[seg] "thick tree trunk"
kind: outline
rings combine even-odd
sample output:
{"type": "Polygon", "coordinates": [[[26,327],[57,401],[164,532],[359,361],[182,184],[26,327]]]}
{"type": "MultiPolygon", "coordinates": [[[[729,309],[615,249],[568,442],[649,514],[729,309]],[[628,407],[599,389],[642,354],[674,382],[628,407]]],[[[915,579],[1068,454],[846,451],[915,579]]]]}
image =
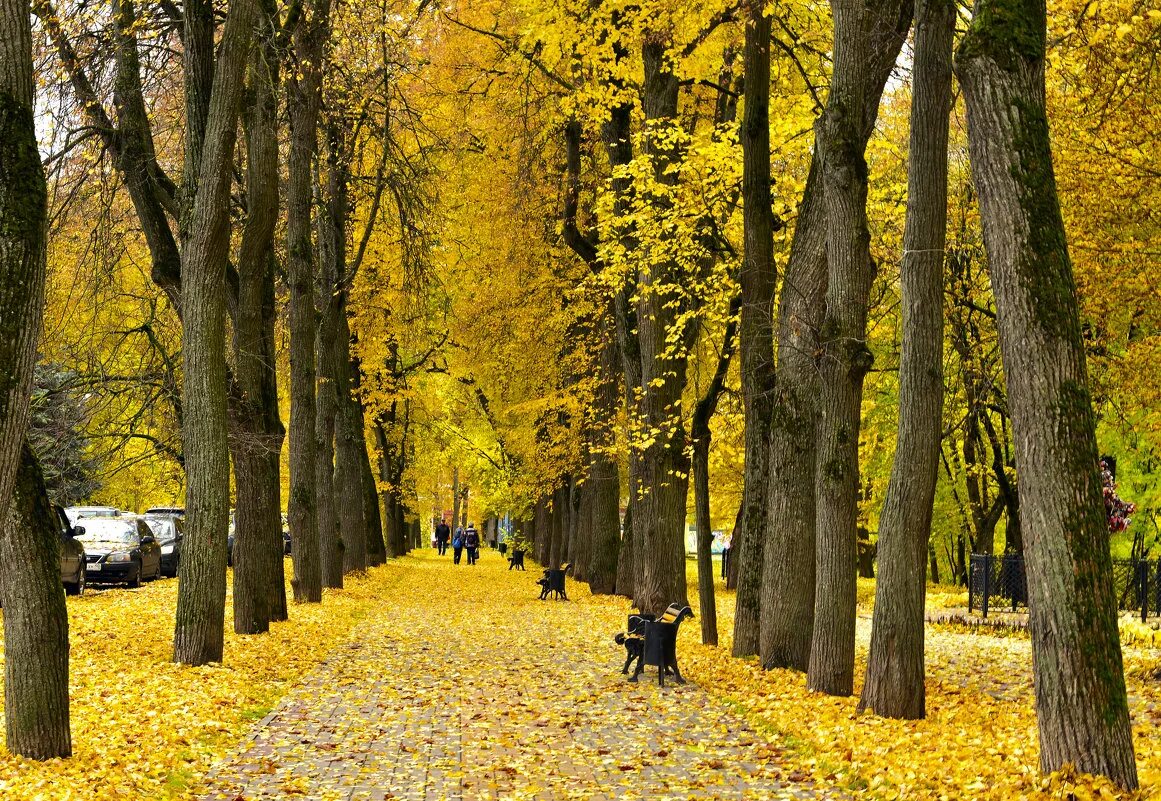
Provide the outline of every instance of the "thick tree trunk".
{"type": "Polygon", "coordinates": [[[1046,12],[1043,2],[980,0],[955,64],[966,99],[970,153],[997,311],[997,323],[1010,405],[1016,461],[1021,470],[1020,503],[1027,570],[1041,769],[1051,772],[1070,762],[1085,772],[1106,775],[1124,788],[1136,788],[1137,779],[1124,678],[1092,408],[1074,280],[1056,191],[1045,108],[1045,58],[1046,12]]]}
{"type": "MultiPolygon", "coordinates": [[[[685,539],[689,462],[685,452],[686,438],[680,404],[686,381],[687,356],[680,345],[675,353],[670,343],[679,322],[671,287],[680,280],[675,263],[665,260],[643,265],[638,272],[637,326],[641,360],[642,420],[651,440],[640,452],[640,514],[633,519],[641,529],[638,576],[641,582],[634,589],[635,604],[645,613],[660,614],[670,603],[686,604],[685,539]]],[[[676,121],[679,84],[668,56],[668,37],[654,32],[647,34],[641,50],[646,74],[641,97],[647,125],[646,150],[652,161],[654,180],[669,185],[677,181],[676,171],[669,169],[679,158],[667,134],[676,121]]],[[[656,204],[668,202],[657,197],[656,204]]]]}
{"type": "Polygon", "coordinates": [[[322,579],[318,522],[318,489],[316,481],[316,315],[314,297],[316,253],[312,236],[313,179],[311,166],[316,153],[324,44],[329,34],[330,0],[313,0],[305,18],[294,31],[294,46],[302,77],[292,70],[288,80],[288,108],[289,130],[287,198],[287,243],[290,296],[289,308],[291,393],[289,526],[293,542],[294,578],[292,582],[296,602],[321,602],[322,579]]]}
{"type": "Polygon", "coordinates": [[[272,20],[262,15],[262,46],[253,48],[250,61],[249,90],[243,116],[246,139],[248,212],[238,256],[238,287],[234,318],[234,382],[231,388],[231,438],[237,505],[235,524],[233,609],[235,632],[242,634],[267,632],[271,619],[286,619],[281,526],[280,456],[284,432],[279,415],[274,337],[275,308],[273,251],[274,230],[278,215],[277,63],[272,20]]]}
{"type": "MultiPolygon", "coordinates": [[[[817,143],[799,210],[780,299],[777,354],[777,380],[772,410],[769,474],[769,524],[762,587],[762,665],[808,670],[814,627],[816,564],[816,514],[815,485],[819,387],[818,335],[822,326],[828,282],[827,244],[828,212],[824,191],[820,148],[817,143]]],[[[859,74],[866,83],[862,98],[858,154],[862,155],[875,124],[880,98],[910,27],[912,0],[883,0],[866,8],[863,22],[870,44],[859,74]]]]}
{"type": "MultiPolygon", "coordinates": [[[[19,466],[0,536],[0,583],[4,612],[4,636],[6,747],[10,753],[34,759],[47,759],[71,756],[69,709],[69,630],[67,609],[60,579],[60,522],[48,499],[41,469],[30,447],[26,443],[19,455],[19,466]]],[[[0,9],[0,31],[8,31],[0,9]]]]}
{"type": "Polygon", "coordinates": [[[554,491],[551,501],[550,522],[551,529],[550,544],[548,550],[548,561],[546,567],[557,568],[565,559],[564,551],[567,522],[568,493],[567,486],[568,478],[564,477],[562,485],[554,491]]]}
{"type": "Polygon", "coordinates": [[[869,49],[861,0],[836,0],[831,4],[834,21],[834,65],[827,107],[816,128],[821,145],[823,169],[821,175],[828,215],[827,246],[828,272],[826,310],[820,335],[820,404],[815,472],[816,514],[816,571],[815,616],[807,687],[834,695],[849,695],[853,692],[856,601],[856,554],[859,477],[858,451],[863,380],[874,359],[865,341],[869,296],[876,269],[870,253],[870,235],[866,216],[867,172],[860,132],[860,112],[866,90],[863,74],[869,49]]]}
{"type": "Polygon", "coordinates": [[[630,494],[620,532],[621,540],[615,590],[616,594],[628,598],[633,598],[633,593],[636,582],[635,573],[636,552],[637,548],[634,532],[634,510],[639,502],[630,494]]]}
{"type": "Polygon", "coordinates": [[[948,131],[951,103],[951,66],[956,6],[948,0],[921,0],[917,3],[910,131],[907,214],[901,268],[903,326],[900,370],[899,431],[895,457],[878,530],[878,567],[871,645],[860,706],[890,717],[914,719],[925,717],[924,624],[926,561],[940,458],[943,394],[943,265],[946,234],[948,131]]]}
{"type": "Polygon", "coordinates": [[[230,177],[245,71],[259,13],[255,0],[234,0],[230,6],[219,52],[196,193],[188,222],[189,236],[182,253],[183,446],[187,471],[186,522],[174,639],[174,661],[196,665],[221,661],[223,652],[228,520],[230,503],[225,344],[226,269],[230,242],[229,195],[230,177]]]}
{"type": "MultiPolygon", "coordinates": [[[[382,514],[380,508],[378,491],[367,448],[364,443],[360,468],[362,476],[364,516],[368,539],[368,565],[372,567],[383,564],[387,558],[387,554],[382,514]]],[[[363,420],[363,412],[360,404],[360,419],[363,420]]]]}
{"type": "MultiPolygon", "coordinates": [[[[745,458],[741,525],[735,528],[732,544],[733,558],[743,560],[739,570],[734,627],[733,656],[746,656],[759,653],[761,629],[761,587],[767,535],[770,416],[774,385],[773,315],[776,269],[773,260],[773,235],[775,222],[771,207],[769,123],[770,55],[771,18],[763,13],[764,2],[753,0],[746,5],[745,52],[744,56],[745,102],[741,136],[743,155],[743,210],[744,252],[740,280],[742,299],[740,334],[741,379],[745,419],[745,458]]],[[[703,642],[708,629],[703,613],[703,642]]],[[[716,620],[713,629],[713,644],[717,643],[716,620]]],[[[709,591],[712,598],[712,576],[709,591]]]]}
{"type": "Polygon", "coordinates": [[[586,493],[590,502],[591,519],[590,528],[591,543],[588,553],[586,576],[593,594],[611,594],[617,590],[617,569],[621,543],[620,498],[620,478],[618,466],[610,452],[614,439],[614,430],[618,401],[618,386],[617,375],[620,357],[617,341],[611,337],[606,340],[600,355],[596,403],[598,410],[598,419],[594,428],[586,493]]]}
{"type": "Polygon", "coordinates": [[[37,342],[41,328],[46,268],[46,185],[37,144],[34,118],[35,92],[29,5],[23,0],[0,0],[0,515],[0,597],[3,601],[4,635],[6,744],[9,752],[36,760],[70,756],[68,616],[60,580],[60,524],[47,499],[40,468],[25,438],[29,416],[29,400],[37,342]]]}

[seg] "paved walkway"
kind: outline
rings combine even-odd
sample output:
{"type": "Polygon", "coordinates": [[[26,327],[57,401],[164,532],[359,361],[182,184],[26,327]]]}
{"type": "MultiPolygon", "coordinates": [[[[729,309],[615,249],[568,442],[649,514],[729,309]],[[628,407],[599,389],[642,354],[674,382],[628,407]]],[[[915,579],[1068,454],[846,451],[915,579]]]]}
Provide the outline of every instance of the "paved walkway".
{"type": "Polygon", "coordinates": [[[721,703],[694,686],[657,688],[655,681],[630,684],[618,673],[623,657],[603,619],[597,625],[586,613],[584,597],[569,603],[536,601],[535,573],[507,573],[498,554],[485,553],[478,567],[457,566],[428,554],[412,560],[398,596],[384,599],[381,618],[364,622],[355,635],[259,723],[241,749],[214,770],[203,798],[230,801],[265,799],[472,801],[487,799],[769,799],[817,797],[812,787],[794,782],[778,764],[778,745],[759,734],[721,703]]]}

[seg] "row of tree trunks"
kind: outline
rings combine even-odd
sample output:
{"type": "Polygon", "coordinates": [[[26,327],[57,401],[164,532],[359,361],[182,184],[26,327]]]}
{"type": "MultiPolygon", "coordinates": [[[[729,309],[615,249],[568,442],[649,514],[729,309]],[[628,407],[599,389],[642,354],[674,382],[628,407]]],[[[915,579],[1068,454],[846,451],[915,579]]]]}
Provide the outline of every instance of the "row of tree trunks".
{"type": "Polygon", "coordinates": [[[68,616],[60,580],[60,524],[48,502],[41,473],[31,449],[24,443],[37,342],[43,314],[47,239],[47,198],[44,174],[37,144],[34,117],[35,102],[30,9],[25,0],[1,0],[0,5],[0,510],[11,510],[0,518],[0,596],[4,609],[4,700],[7,750],[14,754],[38,760],[70,756],[68,616]]]}
{"type": "Polygon", "coordinates": [[[924,654],[924,610],[927,556],[942,438],[943,368],[943,259],[946,240],[947,166],[955,6],[946,0],[918,0],[916,13],[908,179],[908,200],[901,267],[903,326],[899,382],[899,435],[891,475],[880,519],[878,543],[878,566],[871,644],[860,706],[885,716],[914,719],[925,717],[924,654]]]}

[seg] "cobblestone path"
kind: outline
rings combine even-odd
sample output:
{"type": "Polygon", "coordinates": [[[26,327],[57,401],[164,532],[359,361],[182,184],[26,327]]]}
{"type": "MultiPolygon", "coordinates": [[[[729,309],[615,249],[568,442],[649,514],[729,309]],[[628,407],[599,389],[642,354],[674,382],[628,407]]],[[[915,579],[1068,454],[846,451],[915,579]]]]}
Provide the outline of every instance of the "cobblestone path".
{"type": "MultiPolygon", "coordinates": [[[[484,553],[478,567],[456,566],[427,552],[411,560],[410,574],[394,597],[384,599],[381,617],[366,620],[354,635],[254,728],[248,740],[210,775],[202,798],[229,801],[266,799],[472,801],[487,799],[726,799],[816,798],[820,793],[779,766],[779,744],[756,732],[724,704],[693,685],[657,687],[653,680],[630,685],[619,672],[624,653],[614,645],[606,620],[590,616],[579,584],[570,603],[536,601],[535,573],[508,573],[498,553],[484,553]]],[[[695,623],[681,637],[696,637],[695,623]]]]}

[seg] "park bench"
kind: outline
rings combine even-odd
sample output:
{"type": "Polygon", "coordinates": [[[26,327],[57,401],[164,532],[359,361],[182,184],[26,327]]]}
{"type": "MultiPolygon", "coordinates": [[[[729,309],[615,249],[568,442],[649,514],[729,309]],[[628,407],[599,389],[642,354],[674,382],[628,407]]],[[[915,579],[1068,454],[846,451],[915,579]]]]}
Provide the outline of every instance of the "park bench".
{"type": "Polygon", "coordinates": [[[572,568],[571,563],[565,563],[556,569],[546,569],[542,578],[537,581],[541,588],[540,601],[548,598],[549,594],[555,593],[556,599],[568,600],[565,587],[565,577],[572,568]]]}
{"type": "Polygon", "coordinates": [[[636,659],[636,666],[629,681],[636,682],[646,665],[658,667],[658,686],[665,686],[665,673],[671,670],[678,684],[685,683],[678,666],[676,655],[676,641],[680,625],[686,619],[695,617],[690,607],[672,604],[658,617],[646,614],[637,614],[628,616],[627,633],[617,635],[616,642],[626,647],[627,657],[621,673],[627,673],[631,663],[636,659]]]}
{"type": "Polygon", "coordinates": [[[511,556],[509,559],[509,570],[516,569],[523,571],[525,570],[524,559],[525,551],[518,549],[514,549],[511,556]]]}

